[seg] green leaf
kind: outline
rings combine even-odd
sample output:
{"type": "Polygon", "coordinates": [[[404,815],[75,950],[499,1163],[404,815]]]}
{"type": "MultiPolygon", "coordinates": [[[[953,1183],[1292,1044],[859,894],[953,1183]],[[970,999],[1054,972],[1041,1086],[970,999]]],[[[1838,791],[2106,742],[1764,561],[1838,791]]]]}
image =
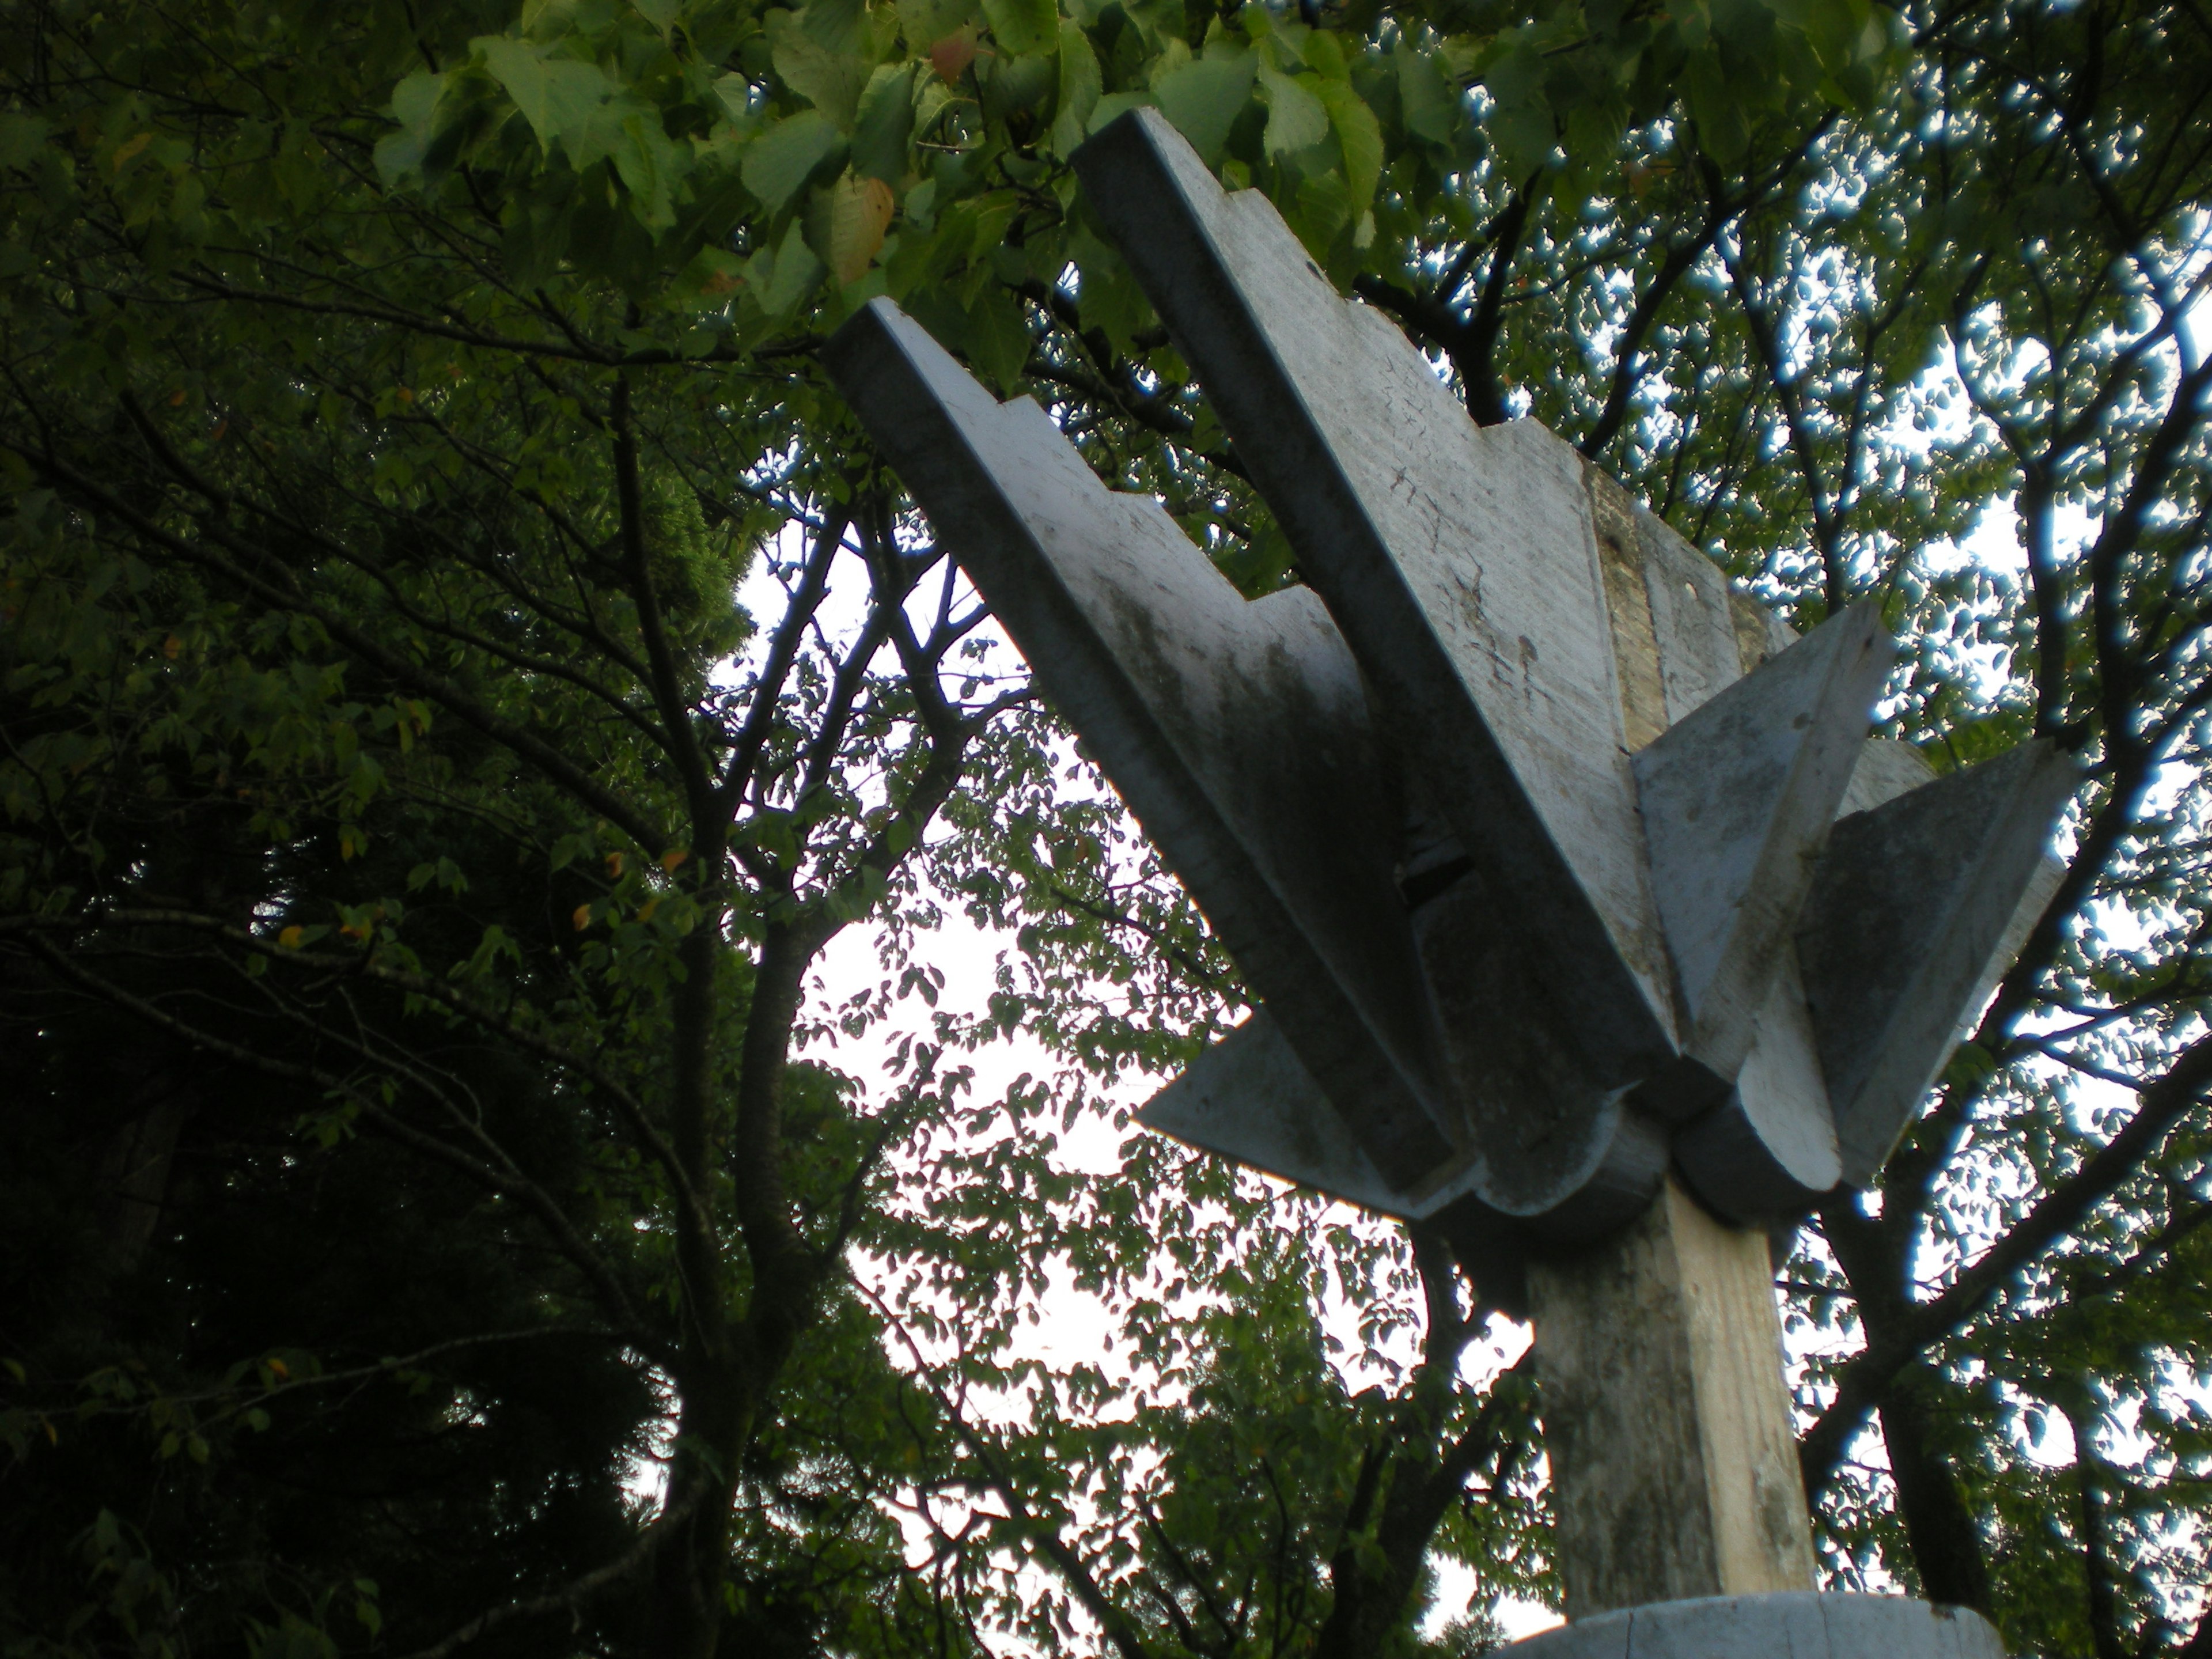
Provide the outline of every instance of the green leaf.
{"type": "Polygon", "coordinates": [[[1055,0],[982,0],[982,9],[993,37],[1004,52],[1015,57],[1036,55],[1053,50],[1059,40],[1059,18],[1055,0]]]}
{"type": "Polygon", "coordinates": [[[1322,81],[1317,89],[1336,136],[1342,157],[1344,174],[1355,214],[1364,213],[1372,203],[1383,162],[1383,141],[1378,118],[1346,82],[1322,81]]]}
{"type": "Polygon", "coordinates": [[[822,261],[806,243],[801,221],[794,217],[774,255],[773,272],[760,301],[765,314],[779,321],[788,318],[819,283],[825,270],[822,261]]]}
{"type": "Polygon", "coordinates": [[[957,32],[975,15],[975,0],[897,0],[896,11],[902,32],[909,47],[917,53],[926,52],[935,42],[957,32]]]}
{"type": "Polygon", "coordinates": [[[1061,155],[1070,155],[1088,134],[1090,120],[1100,100],[1103,86],[1102,70],[1089,39],[1080,25],[1066,20],[1060,26],[1059,88],[1052,132],[1053,149],[1061,155]]]}
{"type": "Polygon", "coordinates": [[[753,113],[750,103],[752,86],[743,76],[732,72],[719,76],[713,84],[716,98],[730,118],[735,122],[744,122],[753,113]]]}
{"type": "Polygon", "coordinates": [[[778,124],[753,140],[747,148],[740,171],[745,187],[762,201],[771,218],[780,214],[803,186],[844,149],[842,139],[831,120],[819,112],[802,112],[778,124]]]}
{"type": "Polygon", "coordinates": [[[981,375],[1010,397],[1017,389],[1032,344],[1019,301],[994,281],[988,285],[969,309],[964,342],[968,356],[981,375]]]}
{"type": "Polygon", "coordinates": [[[1698,145],[1710,155],[1725,164],[1741,157],[1750,140],[1748,129],[1740,94],[1723,70],[1718,52],[1709,51],[1693,54],[1686,67],[1685,88],[1695,123],[1698,145]]]}
{"type": "Polygon", "coordinates": [[[682,0],[631,0],[635,8],[665,38],[678,21],[683,9],[682,0]]]}
{"type": "Polygon", "coordinates": [[[428,126],[445,89],[445,76],[433,70],[416,70],[401,80],[394,88],[391,106],[392,113],[404,126],[418,129],[428,126]]]}
{"type": "Polygon", "coordinates": [[[841,131],[850,131],[871,69],[865,57],[857,51],[827,43],[796,14],[780,10],[768,13],[767,29],[775,70],[790,88],[831,119],[841,131]]]}
{"type": "Polygon", "coordinates": [[[1210,167],[1217,166],[1231,126],[1250,99],[1256,59],[1249,52],[1232,58],[1192,59],[1163,75],[1152,86],[1152,98],[1167,118],[1190,143],[1210,167]]]}
{"type": "Polygon", "coordinates": [[[879,65],[872,73],[859,104],[851,151],[854,171],[895,185],[905,177],[908,168],[908,143],[914,120],[913,88],[915,66],[911,64],[879,65]]]}
{"type": "Polygon", "coordinates": [[[1401,40],[1394,53],[1402,122],[1408,135],[1436,145],[1450,144],[1459,129],[1459,97],[1437,53],[1418,51],[1401,40]]]}
{"type": "Polygon", "coordinates": [[[401,124],[398,131],[385,134],[376,144],[373,158],[380,178],[390,185],[415,173],[422,167],[434,136],[434,116],[446,88],[445,76],[435,72],[419,70],[399,82],[393,93],[390,113],[401,124]]]}
{"type": "Polygon", "coordinates": [[[1140,91],[1110,93],[1103,96],[1093,108],[1087,125],[1087,131],[1094,134],[1133,108],[1156,106],[1156,100],[1150,93],[1140,91]]]}
{"type": "Polygon", "coordinates": [[[1329,114],[1320,99],[1307,87],[1306,78],[1284,75],[1264,63],[1258,69],[1260,94],[1269,112],[1264,136],[1264,148],[1269,155],[1280,155],[1308,149],[1328,136],[1329,114]]]}
{"type": "Polygon", "coordinates": [[[18,112],[0,112],[0,167],[21,167],[39,156],[47,142],[48,130],[46,123],[38,118],[18,112]]]}
{"type": "Polygon", "coordinates": [[[507,37],[483,37],[471,44],[481,55],[485,66],[527,120],[544,150],[549,153],[564,139],[582,131],[613,89],[598,65],[565,58],[547,59],[528,43],[507,37]]]}
{"type": "Polygon", "coordinates": [[[810,35],[825,46],[840,52],[860,52],[866,46],[868,36],[868,0],[809,0],[798,15],[801,25],[810,35]]]}

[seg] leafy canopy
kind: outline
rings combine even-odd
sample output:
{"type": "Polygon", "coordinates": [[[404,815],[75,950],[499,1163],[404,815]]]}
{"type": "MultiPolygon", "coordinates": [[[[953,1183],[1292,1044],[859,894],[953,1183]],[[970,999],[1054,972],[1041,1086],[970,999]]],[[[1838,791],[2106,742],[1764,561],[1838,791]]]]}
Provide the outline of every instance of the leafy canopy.
{"type": "Polygon", "coordinates": [[[1501,1327],[1446,1250],[1139,1136],[1101,1174],[1056,1144],[1235,1016],[1229,964],[1059,730],[812,364],[823,337],[867,297],[892,295],[1003,392],[1036,395],[1109,482],[1156,494],[1248,592],[1296,580],[1285,544],[1071,179],[1067,153],[1119,110],[1154,102],[1234,187],[1265,190],[1331,276],[1404,325],[1481,419],[1542,417],[1801,623],[1875,592],[1909,646],[1891,726],[1949,766],[2044,732],[2086,759],[2059,896],[1869,1204],[1831,1203],[1781,1271],[1801,1340],[1804,1465],[1835,1582],[1888,1579],[1990,1610],[2018,1650],[2198,1654],[2205,1541],[2203,726],[2208,375],[2190,319],[2204,284],[2210,40],[2189,6],[1543,3],[1308,8],[990,3],[225,5],[17,5],[0,48],[0,321],[6,340],[0,872],[7,1473],[0,1642],[23,1654],[514,1650],[852,1652],[1112,1646],[1119,1654],[1409,1651],[1436,1560],[1473,1571],[1480,1611],[1441,1643],[1474,1644],[1499,1595],[1550,1595],[1537,1404],[1526,1370],[1472,1363],[1501,1327]],[[948,996],[929,941],[950,908],[1012,939],[980,1007],[948,996]],[[1085,1296],[1114,1334],[1103,1356],[1040,1353],[1024,1330],[1085,1296]],[[883,971],[830,1006],[820,963],[857,924],[883,971]],[[1042,1049],[1033,1076],[980,1091],[968,1054],[1021,1036],[1042,1049]],[[884,1077],[848,1075],[829,1042],[897,1028],[884,1077]]]}

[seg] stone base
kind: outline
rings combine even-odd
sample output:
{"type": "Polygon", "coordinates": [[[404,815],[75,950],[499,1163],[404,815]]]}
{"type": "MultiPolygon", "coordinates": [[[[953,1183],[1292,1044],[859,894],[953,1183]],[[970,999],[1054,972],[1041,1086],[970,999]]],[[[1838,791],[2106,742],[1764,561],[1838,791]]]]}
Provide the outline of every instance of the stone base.
{"type": "Polygon", "coordinates": [[[1843,1593],[1790,1592],[1660,1602],[1598,1615],[1524,1639],[1501,1650],[1514,1659],[2006,1659],[1995,1628],[1973,1611],[1900,1596],[1843,1593]]]}

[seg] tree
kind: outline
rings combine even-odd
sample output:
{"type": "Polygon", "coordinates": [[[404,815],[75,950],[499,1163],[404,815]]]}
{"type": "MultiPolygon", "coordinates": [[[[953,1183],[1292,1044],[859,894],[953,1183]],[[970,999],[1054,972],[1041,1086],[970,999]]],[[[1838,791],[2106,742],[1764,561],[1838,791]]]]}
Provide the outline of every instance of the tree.
{"type": "Polygon", "coordinates": [[[1267,189],[1333,276],[1407,325],[1483,419],[1544,417],[1802,623],[1874,592],[1911,647],[1891,720],[1944,765],[2047,732],[2089,761],[2061,891],[1871,1204],[1828,1205],[1784,1272],[1795,1316],[1827,1346],[1804,1376],[1805,1461],[1830,1565],[1987,1608],[2023,1647],[2201,1654],[2185,1586],[2203,1581],[2203,1136],[2199,812],[2207,370],[2190,315],[2205,277],[2207,26],[2188,6],[1370,8],[677,3],[229,8],[22,6],[5,49],[8,544],[4,912],[11,1152],[7,1640],[25,1650],[477,1651],[543,1643],[657,1654],[984,1646],[992,1625],[1123,1653],[1407,1647],[1433,1551],[1470,1562],[1490,1592],[1545,1589],[1535,1406],[1519,1370],[1486,1388],[1458,1378],[1490,1310],[1437,1242],[1361,1224],[1141,1137],[1121,1178],[1077,1180],[1052,1158],[1052,1122],[1098,1109],[1101,1081],[1177,1063],[1236,1008],[1228,966],[1062,740],[812,366],[819,338],[862,298],[893,294],[1001,389],[1036,391],[1111,483],[1157,492],[1248,592],[1294,580],[1285,545],[1072,183],[1066,153],[1117,107],[1155,100],[1234,185],[1267,189]],[[925,941],[946,902],[1020,934],[982,1018],[942,1017],[877,1091],[804,1052],[827,1018],[861,1030],[935,988],[925,941]],[[1013,1334],[1048,1283],[1107,1299],[1131,1370],[1037,1364],[1013,1334]],[[1354,1396],[1316,1317],[1324,1279],[1359,1304],[1370,1342],[1418,1322],[1419,1357],[1354,1396]],[[837,1011],[809,1006],[811,964],[840,929],[879,931],[884,985],[837,1011]],[[1066,1069],[978,1103],[960,1057],[1019,1027],[1042,1036],[1066,1069]],[[2020,563],[1958,550],[2012,507],[2020,563]],[[646,1501],[631,1474],[667,1423],[665,1493],[646,1501]],[[2027,1443],[2063,1420],[2079,1453],[2054,1468],[2027,1443]]]}

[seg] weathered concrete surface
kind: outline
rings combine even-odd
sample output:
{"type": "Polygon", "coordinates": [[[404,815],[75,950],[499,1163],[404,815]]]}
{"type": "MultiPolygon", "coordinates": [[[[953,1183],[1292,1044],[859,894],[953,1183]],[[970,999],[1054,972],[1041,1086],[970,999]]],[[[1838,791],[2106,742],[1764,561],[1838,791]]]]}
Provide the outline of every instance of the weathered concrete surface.
{"type": "MultiPolygon", "coordinates": [[[[1812,1565],[1764,1235],[1726,1224],[1787,1218],[1881,1154],[2017,919],[2057,787],[2032,766],[1924,785],[1909,750],[1862,741],[1887,653],[1871,610],[1849,613],[1801,642],[1572,450],[1530,422],[1479,430],[1394,325],[1336,294],[1258,192],[1228,196],[1155,112],[1136,111],[1099,134],[1077,157],[1093,210],[1121,246],[1288,534],[1311,588],[1245,604],[1153,503],[1109,493],[1031,404],[999,404],[884,301],[842,330],[828,361],[883,449],[1210,919],[1266,1006],[1146,1107],[1145,1121],[1250,1164],[1444,1231],[1489,1296],[1533,1313],[1570,1612],[1601,1637],[1607,1607],[1811,1585],[1812,1565]],[[1841,802],[1860,811],[1809,875],[1841,802]],[[1844,913],[1879,878],[1883,901],[1844,913]]],[[[1701,1658],[1827,1638],[1882,1617],[1787,1596],[1620,1624],[1621,1651],[1701,1658]]]]}
{"type": "Polygon", "coordinates": [[[1380,1170],[1395,1182],[1414,1185],[1454,1158],[1433,1014],[1392,866],[1396,833],[1356,664],[1314,595],[1295,589],[1248,604],[1153,501],[1107,491],[1042,412],[1026,398],[1001,406],[913,321],[879,300],[853,317],[824,352],[832,374],[915,496],[1235,957],[1297,1054],[1380,1170]]]}
{"type": "Polygon", "coordinates": [[[1500,1650],[1514,1659],[2005,1659],[2002,1639],[1987,1620],[1969,1609],[1938,1606],[1902,1596],[1840,1593],[1780,1593],[1675,1601],[1625,1609],[1545,1632],[1500,1650]]]}
{"type": "Polygon", "coordinates": [[[1152,1097],[1135,1115],[1148,1127],[1275,1176],[1318,1189],[1382,1214],[1416,1219],[1424,1210],[1379,1172],[1327,1095],[1302,1064],[1265,1009],[1255,1012],[1152,1097]]]}
{"type": "Polygon", "coordinates": [[[1578,1250],[1530,1261],[1528,1273],[1539,1384],[1559,1531],[1559,1554],[1569,1619],[1677,1597],[1812,1588],[1814,1571],[1806,1508],[1782,1369],[1781,1338],[1765,1237],[1716,1222],[1671,1179],[1658,1200],[1628,1230],[1578,1250]]]}
{"type": "MultiPolygon", "coordinates": [[[[1226,195],[1155,112],[1138,111],[1097,137],[1079,161],[1097,208],[1199,371],[1328,610],[1301,589],[1245,604],[1155,505],[1106,491],[1032,404],[1000,405],[884,301],[871,307],[833,342],[829,361],[882,446],[1229,946],[1268,1012],[1161,1094],[1146,1121],[1227,1155],[1384,1212],[1418,1218],[1479,1208],[1486,1228],[1526,1220],[1532,1239],[1590,1239],[1647,1204],[1668,1148],[1693,1192],[1731,1220],[1768,1224],[1800,1212],[1845,1175],[1869,1179],[1922,1060],[1939,1064],[1946,1037],[1885,1026],[1884,1065],[1845,1079],[1851,1105],[1826,1098],[1872,993],[1834,983],[1835,946],[1821,959],[1826,1022],[1816,1028],[1796,960],[1807,873],[1840,800],[1868,807],[1918,781],[1925,768],[1905,746],[1859,742],[1885,652],[1870,611],[1848,614],[1800,642],[1623,490],[1532,422],[1479,431],[1389,321],[1336,295],[1260,194],[1226,195]]],[[[2002,880],[1983,874],[1974,914],[2003,909],[2002,880]]],[[[1920,975],[1911,995],[1955,992],[1920,975]]]]}
{"type": "Polygon", "coordinates": [[[1242,1164],[1389,1216],[1430,1221],[1451,1210],[1486,1239],[1501,1240],[1526,1223],[1537,1237],[1580,1242],[1623,1226],[1647,1206],[1668,1167],[1668,1142],[1661,1128],[1626,1107],[1622,1092],[1602,1103],[1577,1141],[1578,1161],[1559,1169],[1539,1200],[1514,1206],[1519,1192],[1497,1174],[1545,1124],[1542,1118],[1499,1124],[1498,1137],[1479,1143],[1414,1182],[1393,1183],[1376,1168],[1266,1011],[1261,1009],[1206,1050],[1135,1114],[1146,1127],[1242,1164]]]}
{"type": "Polygon", "coordinates": [[[2049,897],[2045,854],[2053,823],[2079,777],[2072,760],[2039,741],[1914,789],[1838,822],[1821,860],[1797,930],[1798,953],[1838,1130],[1844,1179],[1861,1185],[1872,1179],[2003,966],[2049,897]]]}
{"type": "Polygon", "coordinates": [[[1778,963],[1866,737],[1872,708],[1893,653],[1875,605],[1850,608],[1699,705],[1633,757],[1651,874],[1681,1006],[1681,1052],[1726,1086],[1752,1048],[1753,1024],[1771,998],[1778,963]]]}
{"type": "Polygon", "coordinates": [[[1864,742],[1838,811],[1838,817],[1870,810],[1934,780],[1937,773],[1913,745],[1899,739],[1869,738],[1864,742]]]}
{"type": "Polygon", "coordinates": [[[1841,1180],[1842,1166],[1838,1134],[1793,945],[1785,939],[1779,951],[1766,1002],[1753,1022],[1753,1042],[1725,1099],[1680,1131],[1674,1141],[1674,1162],[1698,1197],[1718,1215],[1742,1225],[1761,1225],[1802,1217],[1841,1180]]]}
{"type": "Polygon", "coordinates": [[[1302,574],[1320,593],[1367,671],[1384,710],[1476,866],[1504,930],[1522,941],[1522,968],[1546,992],[1535,1003],[1600,1088],[1635,1082],[1672,1052],[1673,1000],[1628,778],[1606,600],[1582,463],[1572,449],[1529,421],[1480,430],[1401,333],[1379,313],[1340,298],[1259,191],[1228,196],[1158,112],[1139,109],[1103,129],[1075,157],[1090,205],[1146,289],[1296,549],[1302,574]]]}

